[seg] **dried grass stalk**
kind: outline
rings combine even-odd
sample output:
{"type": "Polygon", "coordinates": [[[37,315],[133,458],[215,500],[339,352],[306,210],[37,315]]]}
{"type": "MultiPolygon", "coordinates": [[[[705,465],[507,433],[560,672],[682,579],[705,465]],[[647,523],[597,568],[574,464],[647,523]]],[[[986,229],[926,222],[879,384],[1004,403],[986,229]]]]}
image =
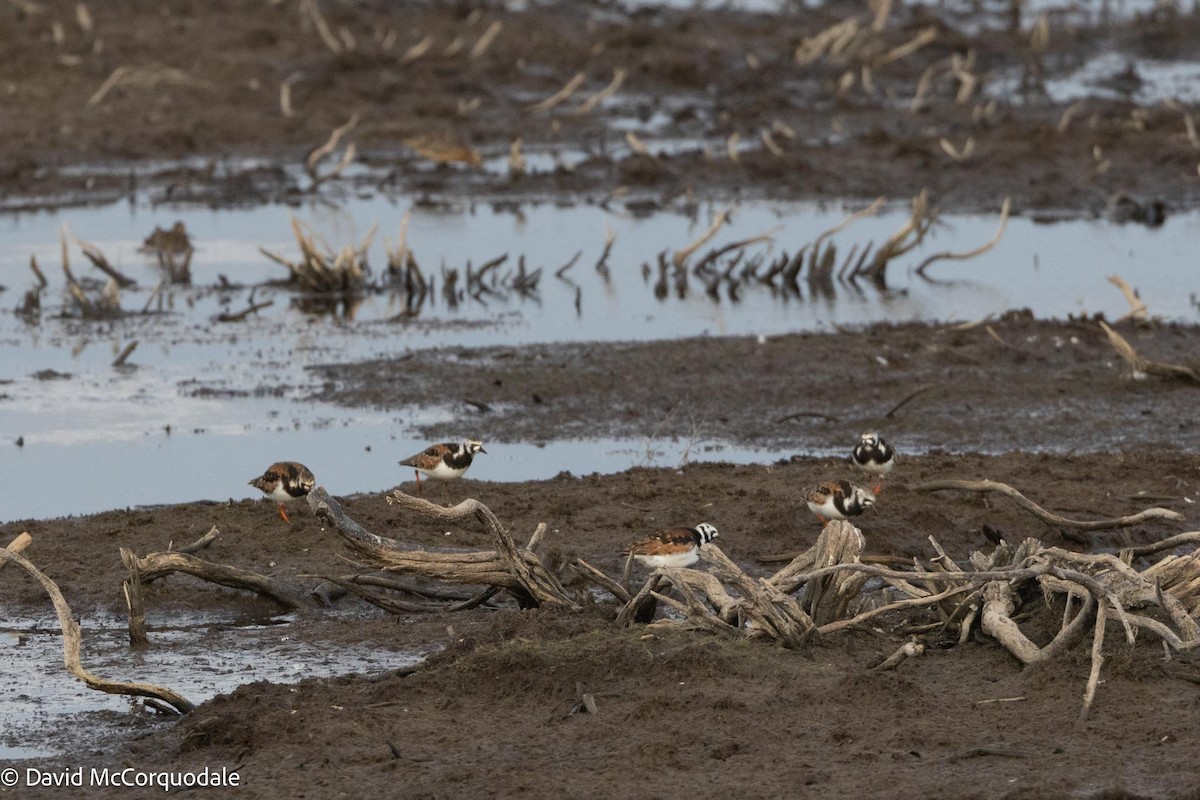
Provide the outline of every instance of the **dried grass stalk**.
{"type": "Polygon", "coordinates": [[[570,98],[573,93],[585,82],[587,76],[582,72],[578,72],[560,89],[552,95],[539,102],[529,106],[529,110],[534,111],[543,111],[548,110],[560,104],[570,98]]]}
{"type": "Polygon", "coordinates": [[[609,84],[602,89],[592,95],[579,106],[573,113],[577,116],[582,116],[588,114],[606,100],[617,92],[626,79],[627,73],[625,69],[618,67],[613,69],[613,76],[609,84]]]}

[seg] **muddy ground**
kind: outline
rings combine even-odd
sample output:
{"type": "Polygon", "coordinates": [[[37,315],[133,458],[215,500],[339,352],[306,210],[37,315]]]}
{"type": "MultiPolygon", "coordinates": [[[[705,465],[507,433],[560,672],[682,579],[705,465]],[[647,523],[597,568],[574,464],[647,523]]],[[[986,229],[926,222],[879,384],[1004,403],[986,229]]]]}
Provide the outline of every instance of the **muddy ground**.
{"type": "MultiPolygon", "coordinates": [[[[1066,75],[1097,53],[1188,59],[1200,51],[1200,18],[1163,11],[1119,24],[1073,27],[1055,16],[1044,50],[1026,18],[1017,33],[908,6],[837,54],[799,65],[795,54],[831,26],[857,14],[864,32],[872,26],[860,7],[842,4],[763,15],[723,10],[639,10],[587,2],[515,12],[496,5],[321,2],[326,35],[301,2],[115,3],[11,2],[0,8],[0,204],[16,208],[137,198],[228,205],[300,198],[313,188],[302,159],[355,114],[360,169],[320,190],[403,192],[425,198],[627,202],[641,212],[706,197],[903,198],[927,187],[943,210],[993,209],[1009,194],[1017,213],[1095,214],[1126,192],[1142,207],[1195,208],[1200,184],[1183,108],[1136,105],[1137,67],[1109,76],[1118,96],[1073,106],[1048,100],[1039,82],[1066,75]],[[519,137],[526,154],[578,155],[576,166],[513,172],[504,160],[519,137]],[[582,72],[580,90],[553,110],[530,109],[582,72]],[[613,96],[585,114],[579,107],[619,70],[626,76],[613,96]],[[906,55],[896,50],[928,28],[937,38],[906,55]],[[631,126],[650,154],[632,153],[624,134],[631,126]],[[431,159],[474,160],[474,150],[489,169],[431,159]],[[924,100],[909,110],[926,74],[924,100]]],[[[350,616],[302,610],[291,632],[314,641],[440,650],[420,672],[244,686],[176,722],[125,717],[126,734],[102,741],[86,719],[43,741],[68,753],[39,767],[237,768],[245,797],[677,796],[1194,797],[1200,786],[1191,764],[1200,734],[1200,666],[1189,651],[1167,661],[1151,636],[1130,647],[1112,634],[1097,703],[1087,723],[1076,723],[1089,664],[1083,649],[1043,670],[1026,670],[986,637],[947,649],[934,637],[928,655],[887,673],[869,669],[901,643],[903,619],[822,639],[801,652],[704,636],[616,629],[612,604],[600,600],[581,613],[492,609],[389,616],[347,599],[350,616]],[[594,694],[598,713],[569,715],[578,691],[594,694]]],[[[450,495],[479,497],[522,537],[544,520],[552,548],[616,573],[621,546],[658,526],[712,521],[727,554],[761,575],[778,565],[765,559],[811,546],[820,528],[796,503],[800,487],[847,473],[841,459],[794,457],[798,442],[842,453],[862,428],[881,427],[906,453],[877,508],[861,520],[871,554],[929,559],[931,534],[957,559],[991,545],[983,529],[1087,551],[1140,544],[1199,526],[1196,388],[1181,382],[1131,381],[1092,320],[1044,322],[1018,315],[967,328],[911,326],[758,339],[432,351],[397,362],[322,367],[320,398],[355,406],[438,405],[465,400],[453,425],[424,432],[440,438],[470,430],[495,444],[578,436],[664,436],[774,448],[779,462],[754,466],[708,464],[512,484],[463,481],[450,495]],[[1080,518],[1165,505],[1186,520],[1079,536],[1046,527],[1001,498],[917,493],[909,487],[937,476],[1007,480],[1053,510],[1080,518]]],[[[120,546],[146,554],[221,529],[207,557],[311,588],[319,575],[350,572],[342,543],[304,511],[285,526],[265,501],[134,509],[0,526],[0,539],[31,532],[30,557],[59,583],[87,631],[88,616],[122,613],[120,546]]],[[[397,513],[379,496],[350,496],[346,511],[375,532],[424,544],[488,545],[480,531],[432,525],[397,513]]],[[[149,614],[190,610],[220,619],[270,603],[176,575],[148,589],[149,614]]],[[[1195,363],[1197,329],[1154,325],[1121,329],[1147,357],[1195,363]]],[[[24,616],[48,612],[40,588],[7,567],[4,609],[24,616]]],[[[14,796],[62,796],[62,790],[0,789],[14,796]]],[[[1056,620],[1029,620],[1044,635],[1056,620]]]]}
{"type": "Polygon", "coordinates": [[[1005,14],[896,5],[880,31],[858,4],[840,3],[761,14],[733,10],[645,8],[629,12],[614,4],[579,2],[508,11],[497,4],[320,3],[322,28],[301,2],[105,2],[80,15],[74,2],[8,2],[0,10],[0,87],[6,112],[0,120],[0,199],[8,208],[115,199],[148,187],[151,199],[231,204],[293,198],[313,184],[299,168],[305,155],[353,117],[359,122],[346,136],[372,171],[354,179],[368,188],[440,196],[625,198],[644,211],[698,195],[797,198],[908,198],[926,187],[941,208],[995,210],[1008,194],[1018,214],[1040,210],[1101,212],[1118,193],[1174,209],[1194,206],[1198,197],[1197,153],[1181,107],[1133,102],[1144,83],[1135,63],[1142,58],[1191,60],[1200,50],[1200,16],[1162,10],[1140,18],[1085,24],[1076,16],[1050,15],[1048,40],[1032,35],[1033,18],[1021,19],[1017,30],[1005,14]],[[1045,86],[1106,52],[1122,54],[1128,62],[1081,89],[1095,97],[1081,104],[1052,101],[1045,86]],[[532,165],[518,176],[503,163],[518,138],[526,153],[576,154],[561,168],[532,165]],[[542,111],[534,109],[579,74],[584,78],[570,98],[542,111]],[[625,77],[606,100],[585,106],[619,71],[625,77]],[[821,35],[853,17],[854,37],[821,35]],[[472,167],[475,157],[500,160],[491,171],[472,167]],[[633,131],[647,151],[633,152],[624,132],[633,131]]]}
{"type": "MultiPolygon", "coordinates": [[[[358,616],[302,611],[289,634],[313,641],[444,651],[417,674],[309,680],[295,686],[255,683],[204,705],[181,723],[125,720],[124,735],[105,745],[87,738],[88,727],[49,739],[73,756],[39,762],[41,767],[124,764],[149,769],[238,768],[248,796],[333,797],[369,786],[394,796],[566,795],[767,796],[808,791],[860,796],[1029,797],[1185,797],[1200,789],[1184,755],[1200,736],[1200,666],[1189,652],[1168,661],[1151,641],[1128,647],[1112,636],[1098,704],[1087,724],[1075,723],[1089,664],[1084,647],[1045,669],[1023,671],[1010,655],[984,636],[956,648],[929,634],[930,655],[891,673],[869,670],[906,639],[892,630],[925,619],[915,615],[818,641],[802,652],[697,635],[653,634],[614,626],[615,605],[602,599],[581,613],[495,609],[386,617],[352,600],[338,603],[358,616]],[[599,714],[569,716],[578,688],[595,696],[599,714]]],[[[1128,381],[1111,365],[1096,371],[1094,414],[1079,423],[1102,428],[1105,413],[1120,414],[1127,441],[1108,452],[906,455],[873,510],[861,520],[871,555],[929,559],[933,534],[954,558],[992,548],[985,529],[1015,542],[1031,535],[1070,549],[1110,551],[1199,527],[1200,466],[1186,414],[1157,433],[1155,395],[1194,398],[1195,388],[1128,381]],[[1154,505],[1180,511],[1185,521],[1086,534],[1051,529],[1002,498],[914,492],[914,484],[943,477],[988,478],[1016,484],[1050,509],[1070,516],[1119,515],[1154,505]],[[1155,412],[1129,414],[1129,402],[1155,412]]],[[[812,545],[821,526],[798,502],[799,488],[849,473],[843,459],[794,457],[781,445],[779,463],[750,466],[699,464],[512,484],[464,481],[449,488],[450,500],[472,495],[486,502],[520,539],[544,520],[555,560],[584,559],[618,575],[621,546],[658,527],[706,520],[718,525],[724,550],[752,573],[768,575],[782,557],[812,545]]],[[[223,535],[205,556],[311,589],[320,576],[353,572],[340,538],[304,511],[284,526],[267,502],[244,501],[110,512],[90,517],[11,524],[0,528],[0,539],[27,529],[36,539],[31,555],[62,587],[81,615],[122,613],[120,546],[144,553],[195,539],[215,524],[223,535]]],[[[414,520],[373,495],[344,498],[346,511],[374,532],[427,545],[489,546],[481,530],[414,520]]],[[[219,619],[271,604],[178,576],[155,583],[148,593],[149,616],[191,610],[219,619]]],[[[1043,419],[1037,403],[1022,399],[1067,367],[1033,361],[1023,381],[1007,375],[1009,418],[1043,419]]],[[[921,410],[907,405],[928,440],[951,441],[962,425],[951,409],[921,410]]],[[[28,615],[46,607],[39,588],[22,578],[9,581],[7,607],[28,615]]],[[[660,347],[683,362],[745,342],[707,340],[660,347]]],[[[847,385],[841,375],[823,375],[814,365],[804,386],[810,397],[831,396],[847,385]]],[[[1065,333],[1062,326],[1019,321],[996,327],[1003,337],[1038,329],[1047,342],[1065,333]]],[[[870,336],[806,337],[802,353],[844,343],[854,352],[870,336]]],[[[1045,421],[1009,431],[1011,450],[1036,447],[1045,421]]],[[[595,392],[577,414],[601,416],[612,398],[595,392]]],[[[983,393],[989,379],[964,373],[955,383],[964,392],[983,393]]],[[[592,351],[600,363],[620,362],[629,349],[618,345],[592,351]]],[[[737,402],[739,381],[718,382],[720,403],[737,402]]],[[[899,370],[910,386],[921,374],[911,362],[899,370]]],[[[1033,630],[1053,630],[1054,620],[1033,618],[1033,630]]]]}

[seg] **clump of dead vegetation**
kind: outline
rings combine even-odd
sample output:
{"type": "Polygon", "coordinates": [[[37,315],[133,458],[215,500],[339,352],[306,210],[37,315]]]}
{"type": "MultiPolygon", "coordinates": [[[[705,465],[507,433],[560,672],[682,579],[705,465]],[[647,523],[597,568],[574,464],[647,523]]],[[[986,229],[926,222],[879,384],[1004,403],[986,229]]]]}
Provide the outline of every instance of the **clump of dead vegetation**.
{"type": "Polygon", "coordinates": [[[155,258],[166,283],[188,285],[192,280],[190,266],[195,250],[190,236],[183,222],[177,221],[169,230],[156,226],[153,232],[143,242],[140,251],[155,258]]]}
{"type": "MultiPolygon", "coordinates": [[[[655,296],[662,300],[672,293],[681,299],[687,297],[695,279],[707,295],[718,301],[723,293],[732,301],[738,301],[745,288],[758,285],[789,296],[833,297],[838,287],[856,288],[861,281],[886,291],[888,270],[902,258],[921,246],[939,219],[939,210],[929,202],[928,192],[924,190],[911,200],[909,217],[884,240],[853,244],[848,251],[840,250],[832,238],[859,220],[876,214],[885,206],[882,196],[794,251],[770,255],[778,229],[713,248],[693,260],[726,223],[729,212],[718,213],[709,228],[695,241],[677,250],[659,252],[655,266],[643,262],[642,272],[647,281],[654,277],[652,286],[655,296]]],[[[1007,197],[1002,203],[997,234],[986,244],[962,253],[943,252],[927,257],[915,270],[922,278],[930,265],[941,260],[966,260],[983,254],[999,244],[1009,215],[1010,203],[1007,197]]]]}
{"type": "MultiPolygon", "coordinates": [[[[60,234],[61,266],[65,281],[65,300],[59,312],[64,317],[76,317],[86,320],[105,320],[117,318],[126,313],[121,309],[120,294],[121,289],[136,286],[136,282],[116,269],[97,247],[76,237],[64,226],[60,234]],[[73,241],[87,259],[108,278],[103,282],[90,279],[77,279],[71,268],[69,243],[73,241]]],[[[36,282],[24,295],[16,310],[19,315],[32,322],[39,320],[43,311],[43,296],[50,284],[37,262],[36,257],[31,256],[30,267],[36,282]]]]}
{"type": "MultiPolygon", "coordinates": [[[[376,232],[375,226],[358,245],[346,244],[336,251],[306,225],[293,217],[290,224],[301,255],[296,259],[289,259],[260,247],[262,254],[289,270],[288,283],[305,292],[306,300],[318,303],[336,300],[351,308],[360,299],[368,294],[395,293],[403,297],[403,309],[396,318],[407,319],[419,316],[422,310],[442,302],[452,309],[469,300],[486,306],[490,300],[506,300],[513,297],[538,301],[543,268],[528,268],[524,255],[518,255],[514,268],[507,253],[488,259],[477,267],[469,259],[462,267],[442,264],[438,273],[422,266],[413,250],[407,245],[407,232],[411,216],[407,212],[401,220],[397,242],[385,241],[386,268],[378,275],[373,274],[368,261],[368,253],[376,232]]],[[[560,278],[578,260],[578,255],[556,273],[560,278]]],[[[319,310],[321,306],[309,304],[311,310],[319,310]]]]}

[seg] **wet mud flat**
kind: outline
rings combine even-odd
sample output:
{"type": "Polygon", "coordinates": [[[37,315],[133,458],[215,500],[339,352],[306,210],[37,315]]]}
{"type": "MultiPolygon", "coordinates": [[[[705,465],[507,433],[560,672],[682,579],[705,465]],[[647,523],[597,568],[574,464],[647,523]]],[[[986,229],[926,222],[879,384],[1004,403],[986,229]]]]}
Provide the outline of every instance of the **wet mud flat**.
{"type": "Polygon", "coordinates": [[[10,4],[3,9],[0,44],[13,66],[3,86],[8,113],[0,123],[0,192],[9,208],[113,200],[149,191],[149,200],[229,205],[300,197],[319,184],[438,197],[489,194],[517,199],[570,195],[629,202],[642,212],[699,195],[822,198],[908,197],[928,187],[934,203],[962,210],[995,210],[1008,194],[1016,210],[1104,211],[1117,197],[1132,196],[1135,218],[1195,205],[1198,194],[1189,97],[1172,64],[1190,59],[1200,46],[1200,18],[1165,8],[1115,18],[1053,11],[1016,18],[981,10],[966,15],[931,6],[896,4],[877,21],[858,4],[786,5],[771,11],[620,6],[608,3],[533,4],[523,10],[480,5],[250,3],[243,0],[210,7],[115,2],[78,14],[73,3],[10,4]],[[353,120],[339,140],[357,146],[355,167],[334,181],[331,165],[303,170],[304,157],[353,120]]]}
{"type": "MultiPolygon", "coordinates": [[[[616,606],[600,595],[578,612],[502,608],[393,617],[344,599],[336,613],[305,611],[281,629],[301,643],[434,653],[424,668],[278,683],[257,682],[211,700],[180,722],[76,718],[71,733],[42,738],[33,746],[71,746],[71,755],[16,763],[47,768],[131,764],[150,769],[237,768],[245,795],[339,796],[350,785],[412,797],[464,792],[553,796],[571,793],[716,796],[719,791],[769,796],[801,785],[868,795],[1185,797],[1197,788],[1180,751],[1200,736],[1195,710],[1200,665],[1189,650],[1165,660],[1160,645],[1143,637],[1132,647],[1113,638],[1097,700],[1087,723],[1075,723],[1089,667],[1085,648],[1047,666],[1026,670],[986,636],[912,660],[893,671],[870,670],[905,640],[889,634],[891,622],[818,639],[802,651],[712,636],[616,627],[616,606]],[[581,692],[593,696],[597,714],[573,713],[581,692]],[[103,722],[105,736],[87,735],[103,722]]],[[[988,533],[1016,542],[1030,535],[1067,549],[1110,552],[1199,527],[1200,461],[1192,451],[1143,447],[1115,453],[909,456],[861,524],[871,555],[930,558],[932,534],[955,560],[992,547],[988,533]],[[1126,514],[1152,505],[1180,511],[1183,521],[1080,534],[1051,528],[1000,497],[912,491],[916,483],[947,477],[994,479],[1011,483],[1051,510],[1073,517],[1126,514]]],[[[840,458],[801,458],[759,466],[702,464],[522,483],[462,482],[451,487],[451,500],[470,495],[488,504],[520,540],[540,521],[549,524],[548,542],[564,562],[579,555],[611,574],[620,574],[621,546],[660,526],[706,520],[719,525],[725,552],[753,575],[775,571],[774,557],[811,546],[821,526],[798,502],[798,488],[846,471],[840,458]]],[[[36,541],[29,553],[63,588],[74,608],[89,614],[122,614],[120,545],[144,553],[192,539],[213,524],[223,533],[204,556],[308,587],[321,575],[351,572],[341,539],[305,511],[284,527],[267,501],[146,508],[3,527],[0,537],[28,529],[36,541]]],[[[185,611],[221,622],[273,604],[176,575],[147,587],[148,618],[185,611]]],[[[372,495],[343,498],[347,512],[372,531],[419,544],[488,547],[480,531],[415,519],[372,495]]],[[[10,579],[6,609],[28,615],[46,607],[39,588],[21,576],[10,579]]],[[[1059,620],[1034,618],[1023,623],[1049,637],[1059,620]]],[[[20,796],[50,796],[54,790],[39,789],[20,796]]]]}
{"type": "MultiPolygon", "coordinates": [[[[221,5],[12,3],[0,10],[0,48],[12,68],[0,84],[0,203],[11,209],[129,200],[230,206],[378,193],[412,198],[427,209],[478,196],[519,209],[528,200],[592,202],[639,214],[728,197],[897,199],[926,189],[942,209],[994,212],[1007,194],[1017,214],[1078,217],[1102,213],[1155,225],[1160,214],[1197,206],[1195,97],[1160,103],[1150,66],[1188,59],[1200,48],[1198,16],[1161,9],[1114,23],[1049,14],[1047,38],[1028,14],[1018,24],[898,6],[878,29],[860,4],[761,12],[569,4],[514,9],[465,5],[228,2],[221,5]],[[359,157],[339,175],[304,168],[305,157],[349,121],[340,143],[355,143],[359,157]],[[821,50],[843,33],[853,48],[821,50]]],[[[1131,645],[1110,634],[1099,695],[1086,723],[1077,721],[1090,661],[1082,647],[1046,667],[1026,670],[988,637],[930,650],[890,672],[872,669],[905,640],[881,624],[819,639],[801,651],[710,636],[616,627],[614,603],[595,595],[581,612],[496,608],[392,616],[347,599],[332,613],[310,608],[281,621],[279,634],[323,654],[344,652],[347,675],[300,679],[282,654],[275,674],[216,697],[179,722],[108,711],[60,718],[2,743],[41,754],[17,768],[238,769],[244,797],[305,796],[775,796],[811,793],[889,797],[1190,797],[1200,789],[1190,764],[1200,732],[1194,651],[1165,654],[1153,636],[1131,645]],[[423,670],[391,669],[358,657],[365,647],[386,654],[433,653],[423,670]]],[[[521,541],[542,521],[561,561],[580,556],[611,574],[621,570],[620,547],[660,526],[713,521],[722,531],[722,549],[753,576],[772,573],[778,556],[811,546],[821,528],[798,500],[801,488],[848,472],[842,456],[861,430],[879,427],[902,448],[902,464],[862,524],[870,556],[930,559],[932,534],[953,559],[1030,536],[1073,551],[1114,552],[1198,527],[1195,388],[1182,381],[1133,380],[1092,319],[1049,323],[1018,315],[964,325],[875,327],[831,333],[601,345],[441,348],[373,362],[316,367],[320,400],[355,407],[454,406],[454,417],[421,427],[431,439],[474,434],[496,444],[606,435],[695,443],[731,442],[775,449],[777,457],[756,465],[696,464],[520,482],[461,482],[449,494],[485,501],[521,541]],[[1154,504],[1181,513],[1183,520],[1080,535],[1045,526],[1000,497],[913,491],[922,480],[983,477],[1009,482],[1052,511],[1075,517],[1128,514],[1154,504]]],[[[267,502],[216,501],[4,524],[0,539],[32,533],[30,556],[60,586],[78,617],[111,623],[125,614],[119,547],[145,555],[221,530],[206,557],[307,587],[354,569],[338,537],[305,512],[285,527],[267,502]]],[[[281,610],[237,592],[175,575],[146,588],[152,654],[173,648],[155,622],[184,615],[222,627],[281,610]]],[[[489,546],[478,532],[406,518],[377,495],[350,495],[345,509],[371,531],[423,545],[489,546]]],[[[1118,326],[1146,357],[1195,364],[1196,327],[1118,326]]],[[[14,618],[51,620],[41,589],[8,566],[3,609],[14,618]]],[[[137,679],[143,653],[103,663],[111,677],[137,679]]],[[[1032,614],[1021,622],[1045,642],[1061,621],[1032,614]]],[[[61,789],[0,788],[12,797],[63,796],[61,789]]],[[[179,671],[207,669],[181,651],[179,671]]],[[[116,788],[95,796],[161,796],[116,788]]]]}
{"type": "MultiPolygon", "coordinates": [[[[781,458],[798,452],[834,452],[862,431],[880,428],[912,450],[1004,452],[1011,450],[1086,452],[1122,449],[1130,445],[1178,447],[1197,438],[1196,386],[1190,381],[1135,380],[1096,320],[1040,321],[1018,311],[998,320],[942,325],[881,325],[835,332],[751,337],[719,337],[623,344],[601,343],[511,347],[430,349],[391,359],[314,367],[311,372],[326,385],[315,397],[326,402],[390,409],[438,397],[458,410],[452,426],[443,422],[425,427],[428,437],[457,436],[467,431],[487,439],[525,441],[606,436],[672,438],[679,442],[726,441],[777,449],[781,458]]],[[[1139,352],[1154,360],[1194,364],[1200,349],[1200,328],[1183,325],[1138,327],[1117,325],[1139,352]]]]}

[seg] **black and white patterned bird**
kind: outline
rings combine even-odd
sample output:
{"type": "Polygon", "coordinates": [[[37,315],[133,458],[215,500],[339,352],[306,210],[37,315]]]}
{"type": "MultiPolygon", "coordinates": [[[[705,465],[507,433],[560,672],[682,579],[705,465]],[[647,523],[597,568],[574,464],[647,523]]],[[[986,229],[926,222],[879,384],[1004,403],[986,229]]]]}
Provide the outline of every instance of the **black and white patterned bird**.
{"type": "Polygon", "coordinates": [[[897,458],[895,449],[875,432],[867,432],[862,434],[858,443],[854,448],[851,457],[852,463],[861,470],[875,478],[875,482],[871,488],[875,494],[881,491],[883,478],[889,474],[893,468],[897,458]]]}
{"type": "Polygon", "coordinates": [[[650,537],[639,541],[629,546],[623,553],[646,566],[654,568],[666,566],[671,567],[683,567],[695,563],[699,558],[700,548],[718,537],[718,529],[709,523],[702,523],[693,528],[678,527],[662,530],[650,537]]]}
{"type": "Polygon", "coordinates": [[[292,461],[272,463],[262,475],[248,482],[252,486],[258,489],[277,503],[279,516],[286,522],[290,523],[284,505],[306,497],[315,485],[314,475],[304,464],[292,461]]]}
{"type": "Polygon", "coordinates": [[[428,479],[446,481],[460,478],[471,465],[474,457],[478,453],[486,453],[481,441],[468,439],[460,443],[442,443],[431,445],[421,452],[399,462],[400,465],[414,468],[419,492],[422,473],[428,479]]]}
{"type": "Polygon", "coordinates": [[[828,519],[844,519],[860,515],[875,503],[875,496],[871,491],[854,485],[844,480],[836,480],[823,483],[805,493],[805,499],[809,508],[823,523],[828,519]]]}

